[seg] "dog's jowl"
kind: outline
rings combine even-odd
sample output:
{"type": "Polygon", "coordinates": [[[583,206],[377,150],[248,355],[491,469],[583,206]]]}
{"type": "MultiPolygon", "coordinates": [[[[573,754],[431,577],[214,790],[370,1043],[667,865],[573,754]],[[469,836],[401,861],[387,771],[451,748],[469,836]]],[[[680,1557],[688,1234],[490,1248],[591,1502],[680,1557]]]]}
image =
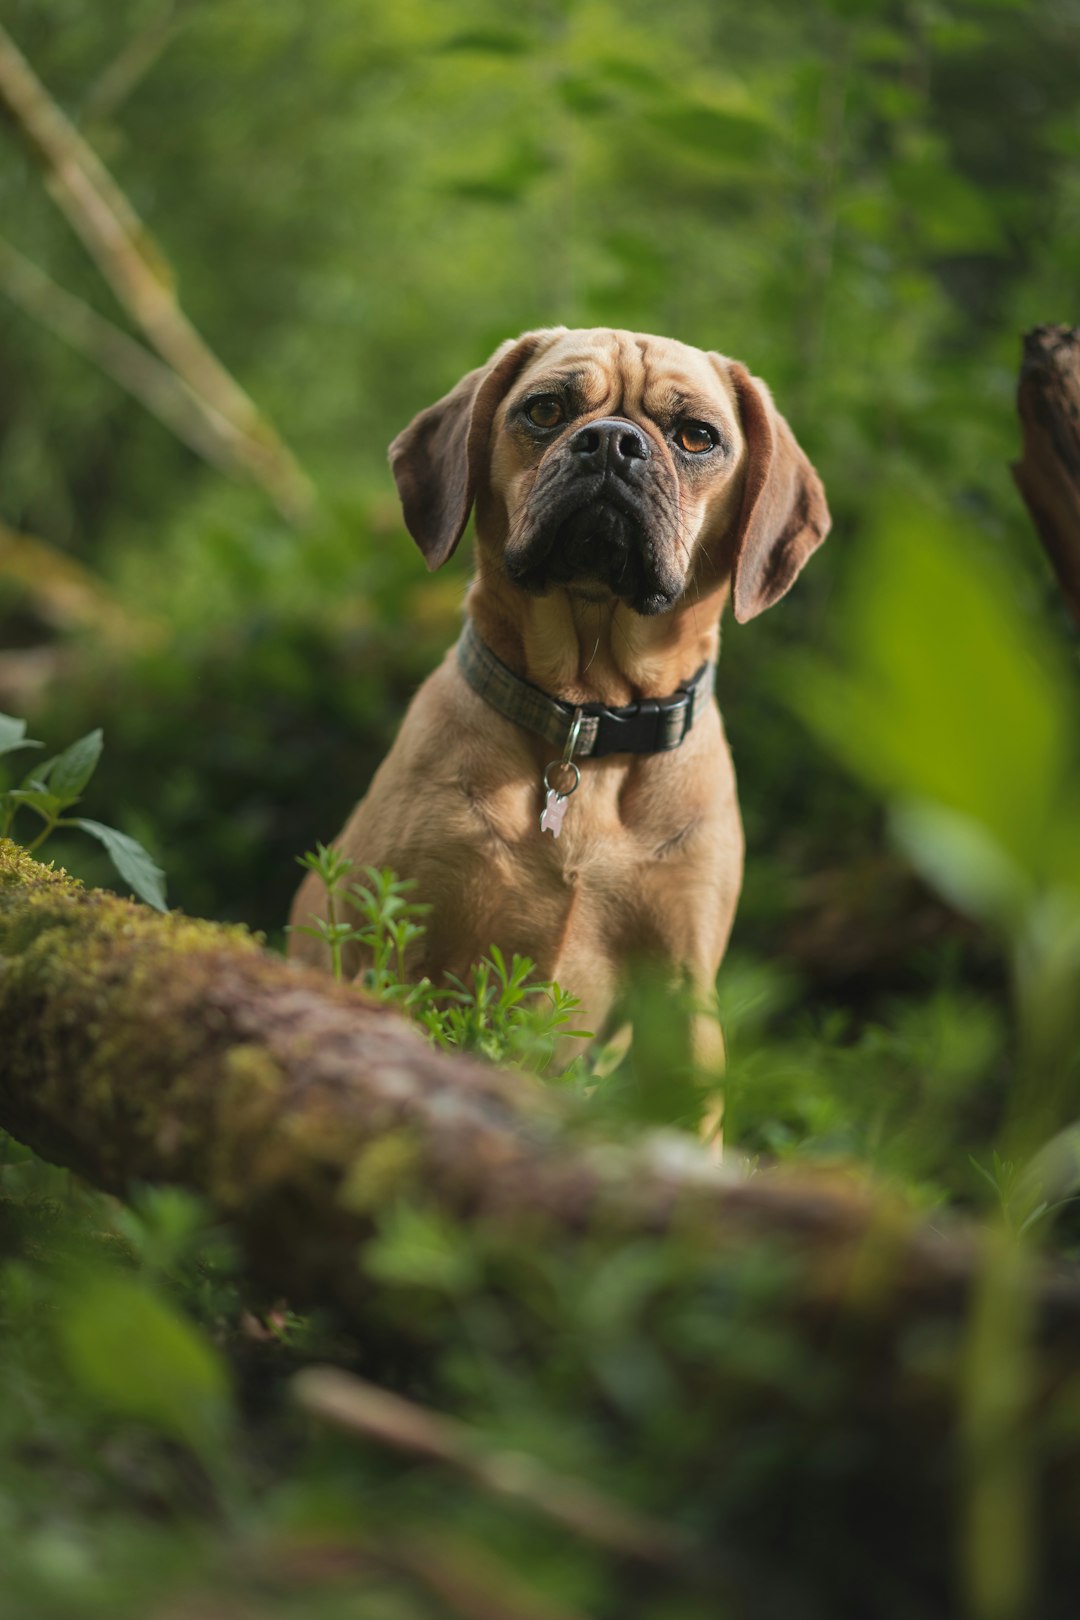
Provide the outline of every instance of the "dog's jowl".
{"type": "MultiPolygon", "coordinates": [[[[511,340],[399,433],[389,451],[408,529],[433,570],[450,558],[475,507],[476,564],[462,637],[415,696],[393,747],[336,842],[347,855],[412,879],[431,911],[414,970],[419,975],[462,974],[492,946],[523,954],[584,1003],[577,1022],[600,1033],[613,1014],[628,967],[644,958],[710,997],[733,918],[741,880],[743,844],[732,764],[712,690],[721,612],[730,595],[736,620],[749,620],[783,596],[830,526],[822,485],[764,385],[737,362],[669,340],[620,330],[555,328],[511,340]]],[[[325,912],[321,884],[309,875],[293,904],[294,925],[325,912]]],[[[321,962],[325,947],[304,933],[291,933],[292,953],[321,962]]],[[[364,965],[354,947],[349,972],[364,965]]]]}

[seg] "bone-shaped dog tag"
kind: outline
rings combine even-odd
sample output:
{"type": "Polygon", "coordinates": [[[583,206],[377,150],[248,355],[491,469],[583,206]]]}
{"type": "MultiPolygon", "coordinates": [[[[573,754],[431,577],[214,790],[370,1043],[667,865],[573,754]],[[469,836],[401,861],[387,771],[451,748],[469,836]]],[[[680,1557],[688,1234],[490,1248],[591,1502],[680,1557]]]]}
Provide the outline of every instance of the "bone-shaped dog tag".
{"type": "Polygon", "coordinates": [[[581,724],[582,711],[579,707],[575,712],[572,725],[566,743],[562,760],[550,762],[543,772],[543,787],[545,791],[545,801],[539,824],[541,832],[550,832],[556,840],[560,835],[569,797],[575,792],[580,784],[581,774],[579,767],[573,762],[572,754],[577,742],[581,724]],[[561,790],[552,786],[550,779],[551,772],[559,770],[564,772],[564,780],[569,772],[569,784],[561,790]]]}
{"type": "Polygon", "coordinates": [[[550,832],[556,839],[560,835],[570,795],[561,794],[553,788],[547,790],[544,808],[540,817],[540,832],[550,832]]]}

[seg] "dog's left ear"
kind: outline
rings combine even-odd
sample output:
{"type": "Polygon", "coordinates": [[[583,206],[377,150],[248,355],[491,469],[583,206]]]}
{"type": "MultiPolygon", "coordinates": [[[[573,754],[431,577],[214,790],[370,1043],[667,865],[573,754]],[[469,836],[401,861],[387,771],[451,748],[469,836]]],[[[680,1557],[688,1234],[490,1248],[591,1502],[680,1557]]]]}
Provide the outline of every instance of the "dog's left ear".
{"type": "Polygon", "coordinates": [[[735,541],[733,569],[733,607],[737,622],[746,622],[769,607],[787,592],[811,554],[827,536],[832,523],[821,480],[774,404],[767,386],[737,362],[729,362],[730,374],[736,390],[748,453],[745,488],[735,541]]]}
{"type": "Polygon", "coordinates": [[[408,530],[422,552],[430,570],[438,569],[453,553],[465,529],[477,489],[495,412],[527,361],[550,332],[537,331],[502,344],[486,365],[466,374],[446,396],[419,413],[391,443],[388,454],[408,530]]]}

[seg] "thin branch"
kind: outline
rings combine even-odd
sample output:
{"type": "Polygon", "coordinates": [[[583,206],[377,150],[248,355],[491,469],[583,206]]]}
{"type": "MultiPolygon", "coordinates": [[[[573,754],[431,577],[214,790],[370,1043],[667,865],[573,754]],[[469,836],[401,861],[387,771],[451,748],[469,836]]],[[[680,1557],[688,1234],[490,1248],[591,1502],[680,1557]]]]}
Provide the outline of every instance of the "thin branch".
{"type": "Polygon", "coordinates": [[[471,1546],[468,1551],[431,1536],[420,1539],[414,1535],[410,1537],[381,1538],[377,1554],[388,1567],[412,1578],[465,1620],[586,1620],[585,1616],[526,1589],[520,1576],[515,1578],[502,1561],[471,1546]]]}
{"type": "Polygon", "coordinates": [[[93,362],[139,402],[202,458],[232,475],[247,471],[244,437],[140,343],[64,289],[0,237],[0,292],[93,362]]]}
{"type": "Polygon", "coordinates": [[[88,250],[119,301],[168,365],[250,444],[244,451],[249,473],[266,488],[283,514],[295,522],[310,514],[314,501],[312,486],[290,452],[257,407],[205,343],[179,306],[168,264],[128,200],[99,159],[46,90],[0,24],[0,99],[44,168],[49,191],[88,250]]]}
{"type": "Polygon", "coordinates": [[[165,0],[156,13],[129,39],[91,87],[83,102],[82,122],[105,121],[112,117],[159,58],[179,30],[175,0],[165,0]]]}
{"type": "Polygon", "coordinates": [[[101,581],[76,559],[38,537],[14,531],[0,521],[0,577],[16,581],[30,593],[38,609],[53,623],[62,627],[90,625],[107,631],[113,641],[135,642],[149,633],[149,623],[132,617],[112,597],[101,581]]]}
{"type": "MultiPolygon", "coordinates": [[[[418,1534],[412,1526],[390,1533],[381,1522],[377,1534],[340,1540],[306,1539],[259,1551],[257,1573],[264,1578],[269,1571],[275,1581],[303,1591],[310,1597],[314,1586],[372,1576],[375,1571],[402,1578],[436,1596],[441,1605],[463,1620],[588,1620],[579,1609],[571,1610],[538,1593],[490,1550],[437,1533],[418,1534]]],[[[239,1573],[248,1573],[243,1562],[239,1573]]]]}
{"type": "Polygon", "coordinates": [[[311,1367],[297,1375],[292,1386],[300,1405],[309,1413],[342,1430],[454,1468],[489,1493],[521,1503],[585,1539],[632,1559],[663,1566],[686,1559],[692,1550],[681,1533],[619,1503],[574,1478],[559,1474],[529,1455],[486,1450],[480,1436],[459,1421],[427,1409],[333,1367],[311,1367]]]}

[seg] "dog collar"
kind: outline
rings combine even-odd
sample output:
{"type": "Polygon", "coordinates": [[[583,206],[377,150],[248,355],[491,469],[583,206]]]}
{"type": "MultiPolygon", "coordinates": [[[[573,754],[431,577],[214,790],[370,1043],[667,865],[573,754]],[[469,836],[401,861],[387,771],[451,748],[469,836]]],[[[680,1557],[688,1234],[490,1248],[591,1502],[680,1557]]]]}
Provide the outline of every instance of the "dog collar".
{"type": "Polygon", "coordinates": [[[458,664],[469,687],[506,718],[548,741],[568,758],[597,758],[616,753],[653,754],[679,748],[713,689],[716,662],[706,661],[685,685],[666,698],[646,699],[618,708],[592,702],[578,706],[555,698],[514,673],[479,639],[471,619],[467,619],[457,645],[458,664]]]}

